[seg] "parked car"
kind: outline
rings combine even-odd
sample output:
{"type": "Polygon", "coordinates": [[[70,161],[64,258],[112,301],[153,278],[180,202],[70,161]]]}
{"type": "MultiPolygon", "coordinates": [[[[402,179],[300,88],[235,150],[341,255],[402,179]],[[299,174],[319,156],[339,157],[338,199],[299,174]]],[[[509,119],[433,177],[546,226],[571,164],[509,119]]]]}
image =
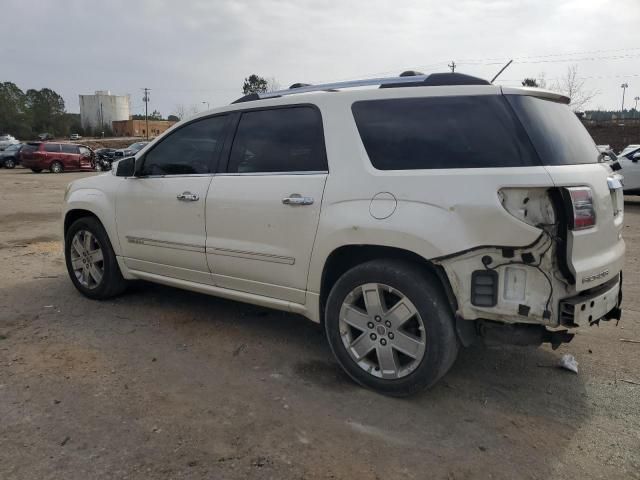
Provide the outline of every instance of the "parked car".
{"type": "Polygon", "coordinates": [[[624,176],[624,193],[628,195],[640,195],[640,145],[631,145],[624,149],[618,157],[617,160],[621,167],[620,173],[624,176]],[[635,149],[629,147],[636,147],[635,149]]]}
{"type": "Polygon", "coordinates": [[[115,157],[120,159],[126,157],[133,156],[146,146],[150,142],[136,142],[125,148],[116,150],[114,154],[115,157]]]}
{"type": "Polygon", "coordinates": [[[568,106],[569,98],[548,91],[495,86],[484,80],[452,72],[303,87],[242,97],[230,106],[202,113],[165,133],[133,157],[120,160],[111,174],[73,181],[64,196],[65,262],[73,285],[88,298],[105,299],[121,293],[130,279],[140,279],[297,313],[324,324],[326,338],[338,362],[356,382],[388,395],[407,395],[433,384],[449,370],[460,348],[480,339],[525,345],[548,342],[555,348],[571,339],[574,328],[621,317],[621,271],[624,260],[622,177],[599,159],[599,152],[587,131],[568,106]],[[365,85],[382,86],[374,89],[347,89],[365,85]]]}
{"type": "Polygon", "coordinates": [[[635,150],[640,149],[640,144],[631,144],[626,147],[619,153],[618,152],[618,156],[624,156],[630,152],[635,150]]]}
{"type": "Polygon", "coordinates": [[[48,170],[53,173],[60,173],[64,171],[79,170],[94,170],[95,164],[95,156],[93,151],[88,147],[83,145],[68,143],[46,142],[28,142],[21,151],[20,159],[22,166],[26,168],[30,168],[34,173],[39,173],[44,170],[48,170]]]}
{"type": "Polygon", "coordinates": [[[20,143],[21,142],[11,135],[7,134],[2,134],[4,135],[0,135],[0,151],[3,150],[12,145],[15,145],[20,143]]]}
{"type": "Polygon", "coordinates": [[[54,136],[52,134],[48,133],[42,133],[38,135],[39,140],[44,141],[53,140],[54,138],[54,136]]]}
{"type": "Polygon", "coordinates": [[[17,143],[9,146],[2,151],[0,151],[0,167],[4,167],[9,169],[13,169],[16,165],[20,164],[20,152],[23,146],[23,143],[17,143]]]}
{"type": "Polygon", "coordinates": [[[70,135],[70,140],[78,140],[82,138],[79,134],[75,133],[74,133],[70,135]]]}
{"type": "Polygon", "coordinates": [[[116,149],[110,148],[103,148],[95,150],[96,158],[96,167],[95,167],[97,171],[106,171],[111,170],[112,164],[115,159],[115,155],[116,149]]]}

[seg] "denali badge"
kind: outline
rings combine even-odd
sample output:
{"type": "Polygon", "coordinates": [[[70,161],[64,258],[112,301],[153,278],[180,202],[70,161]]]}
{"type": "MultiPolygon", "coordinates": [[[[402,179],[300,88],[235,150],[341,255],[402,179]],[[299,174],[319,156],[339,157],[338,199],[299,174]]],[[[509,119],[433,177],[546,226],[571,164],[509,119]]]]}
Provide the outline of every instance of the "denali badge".
{"type": "Polygon", "coordinates": [[[596,274],[584,277],[583,276],[582,282],[585,283],[591,282],[595,280],[603,278],[609,275],[609,270],[605,270],[601,272],[596,274]]]}

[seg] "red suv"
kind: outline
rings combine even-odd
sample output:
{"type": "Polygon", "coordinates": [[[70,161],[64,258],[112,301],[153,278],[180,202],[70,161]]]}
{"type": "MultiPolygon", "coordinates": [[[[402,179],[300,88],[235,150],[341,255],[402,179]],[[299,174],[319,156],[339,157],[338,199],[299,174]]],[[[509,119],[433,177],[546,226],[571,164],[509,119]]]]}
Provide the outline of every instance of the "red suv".
{"type": "Polygon", "coordinates": [[[21,164],[26,168],[30,168],[33,172],[38,173],[44,170],[48,170],[53,173],[60,173],[64,171],[77,170],[94,170],[95,164],[95,156],[93,151],[88,147],[82,145],[69,143],[39,142],[31,142],[26,144],[21,151],[20,156],[21,164]]]}

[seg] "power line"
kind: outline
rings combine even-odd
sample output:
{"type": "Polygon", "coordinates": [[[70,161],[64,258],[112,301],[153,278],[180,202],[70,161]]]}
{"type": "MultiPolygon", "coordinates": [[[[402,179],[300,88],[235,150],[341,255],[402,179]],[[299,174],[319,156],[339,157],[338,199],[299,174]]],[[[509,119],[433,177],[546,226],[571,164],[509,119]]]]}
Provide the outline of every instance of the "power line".
{"type": "MultiPolygon", "coordinates": [[[[586,51],[573,52],[557,53],[541,55],[535,55],[517,56],[511,57],[515,60],[528,59],[543,58],[578,55],[583,55],[601,53],[605,53],[629,51],[636,51],[640,50],[640,47],[631,47],[633,48],[613,49],[605,49],[586,51]]],[[[494,58],[474,59],[467,59],[459,60],[462,62],[471,62],[494,61],[504,60],[507,57],[492,57],[494,58]]]]}

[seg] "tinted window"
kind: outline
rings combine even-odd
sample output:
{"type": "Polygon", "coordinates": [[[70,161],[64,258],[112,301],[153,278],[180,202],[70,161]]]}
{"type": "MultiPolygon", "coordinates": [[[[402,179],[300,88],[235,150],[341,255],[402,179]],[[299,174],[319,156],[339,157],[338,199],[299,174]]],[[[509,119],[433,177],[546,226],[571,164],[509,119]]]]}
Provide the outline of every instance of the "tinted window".
{"type": "Polygon", "coordinates": [[[44,151],[49,152],[60,152],[60,144],[58,144],[46,143],[44,146],[44,151]]]}
{"type": "Polygon", "coordinates": [[[221,145],[227,121],[226,116],[208,118],[191,123],[175,131],[164,139],[145,155],[143,170],[143,175],[171,175],[209,173],[211,164],[221,145]]]}
{"type": "Polygon", "coordinates": [[[355,102],[352,108],[359,132],[373,167],[384,170],[508,167],[539,165],[530,141],[502,96],[483,96],[414,98],[355,102]]]}
{"type": "Polygon", "coordinates": [[[578,118],[567,105],[552,101],[524,95],[509,95],[507,97],[528,132],[543,163],[547,165],[559,165],[593,163],[598,162],[599,152],[593,140],[578,118]]]}
{"type": "Polygon", "coordinates": [[[232,148],[228,172],[233,173],[311,171],[326,171],[327,167],[321,117],[319,112],[311,107],[295,107],[242,113],[232,148]]]}
{"type": "Polygon", "coordinates": [[[67,144],[61,144],[63,154],[64,153],[75,154],[79,154],[79,149],[77,145],[67,144]]]}

